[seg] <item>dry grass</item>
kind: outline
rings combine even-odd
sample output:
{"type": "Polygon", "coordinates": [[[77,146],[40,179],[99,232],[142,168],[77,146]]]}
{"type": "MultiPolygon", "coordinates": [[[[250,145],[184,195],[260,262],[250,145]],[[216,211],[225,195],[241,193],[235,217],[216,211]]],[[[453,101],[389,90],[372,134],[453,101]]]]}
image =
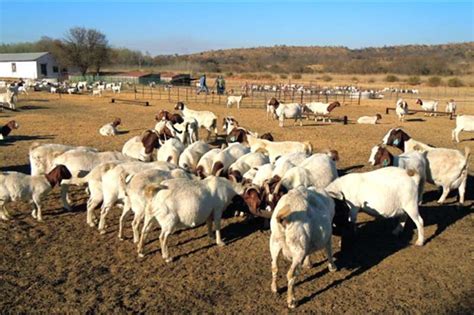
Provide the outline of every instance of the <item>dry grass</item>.
{"type": "MultiPolygon", "coordinates": [[[[37,223],[30,217],[28,204],[14,204],[15,219],[10,222],[0,222],[0,247],[2,251],[0,262],[0,311],[5,312],[82,312],[158,312],[213,312],[280,313],[285,311],[286,292],[282,289],[276,297],[270,291],[270,257],[268,249],[269,231],[259,231],[255,224],[235,218],[225,220],[222,234],[228,246],[219,249],[205,237],[204,226],[170,236],[170,251],[178,260],[166,265],[160,255],[156,230],[145,248],[149,255],[140,261],[137,257],[128,222],[126,229],[127,241],[121,242],[116,238],[119,209],[115,209],[109,219],[109,233],[102,236],[86,225],[84,212],[86,196],[83,190],[75,189],[72,194],[77,211],[70,213],[62,211],[57,190],[47,197],[44,207],[45,223],[37,223]]],[[[390,234],[394,220],[375,220],[362,214],[352,267],[345,267],[336,273],[328,274],[323,253],[313,255],[314,268],[305,271],[297,278],[296,297],[301,302],[298,311],[328,313],[399,313],[468,313],[474,309],[472,276],[474,269],[472,262],[474,217],[472,212],[474,179],[474,167],[471,161],[466,207],[459,209],[455,204],[457,194],[451,194],[447,205],[439,206],[434,203],[439,194],[434,187],[429,186],[425,196],[427,203],[420,208],[426,227],[427,244],[422,248],[412,247],[414,236],[410,228],[399,240],[390,234]]],[[[87,96],[51,95],[44,93],[33,93],[19,102],[20,111],[0,113],[0,124],[15,118],[21,126],[8,141],[0,144],[0,169],[28,171],[28,148],[33,141],[93,146],[103,150],[119,150],[127,139],[154,125],[154,114],[161,109],[172,110],[174,104],[154,100],[151,107],[109,103],[109,97],[95,98],[87,96]],[[124,133],[114,138],[99,137],[98,129],[102,124],[112,121],[114,117],[122,117],[124,133]]],[[[277,140],[311,141],[315,149],[333,148],[340,152],[339,169],[353,168],[357,171],[370,170],[367,162],[371,147],[380,142],[387,129],[401,125],[416,139],[438,146],[462,149],[468,145],[474,153],[473,135],[465,133],[460,144],[451,143],[451,130],[455,123],[444,117],[411,116],[410,121],[400,124],[394,115],[384,115],[380,125],[324,124],[305,121],[303,127],[293,127],[289,120],[285,128],[278,128],[276,121],[265,121],[263,109],[226,109],[222,106],[189,103],[192,108],[213,110],[221,119],[224,115],[234,115],[242,125],[258,132],[271,132],[277,140]]],[[[335,116],[347,115],[352,122],[359,116],[384,112],[384,101],[364,101],[361,105],[344,106],[335,110],[335,116]]],[[[288,264],[281,262],[279,287],[286,287],[285,276],[288,264]]],[[[461,112],[474,114],[472,105],[460,105],[461,112]]],[[[339,251],[338,238],[334,238],[335,253],[339,251]]]]}

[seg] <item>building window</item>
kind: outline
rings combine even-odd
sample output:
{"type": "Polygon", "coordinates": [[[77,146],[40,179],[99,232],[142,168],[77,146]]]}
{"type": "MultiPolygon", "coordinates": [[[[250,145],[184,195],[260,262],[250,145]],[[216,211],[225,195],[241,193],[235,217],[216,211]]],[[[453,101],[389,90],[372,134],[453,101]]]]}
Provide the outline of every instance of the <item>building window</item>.
{"type": "Polygon", "coordinates": [[[13,63],[11,64],[12,70],[12,71],[14,74],[17,70],[16,65],[16,63],[13,63]]]}
{"type": "Polygon", "coordinates": [[[40,64],[41,71],[40,71],[43,76],[47,76],[47,64],[40,64]]]}
{"type": "Polygon", "coordinates": [[[53,66],[53,73],[58,73],[59,69],[57,66],[53,66]]]}

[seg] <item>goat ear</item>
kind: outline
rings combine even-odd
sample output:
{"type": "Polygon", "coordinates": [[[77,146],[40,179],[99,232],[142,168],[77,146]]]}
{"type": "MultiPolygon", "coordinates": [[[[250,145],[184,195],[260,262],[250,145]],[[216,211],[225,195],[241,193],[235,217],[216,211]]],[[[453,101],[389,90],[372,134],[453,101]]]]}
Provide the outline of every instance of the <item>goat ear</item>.
{"type": "Polygon", "coordinates": [[[144,190],[145,192],[144,194],[146,199],[150,199],[153,198],[160,189],[164,189],[168,187],[156,184],[149,184],[151,185],[147,185],[144,190]]]}

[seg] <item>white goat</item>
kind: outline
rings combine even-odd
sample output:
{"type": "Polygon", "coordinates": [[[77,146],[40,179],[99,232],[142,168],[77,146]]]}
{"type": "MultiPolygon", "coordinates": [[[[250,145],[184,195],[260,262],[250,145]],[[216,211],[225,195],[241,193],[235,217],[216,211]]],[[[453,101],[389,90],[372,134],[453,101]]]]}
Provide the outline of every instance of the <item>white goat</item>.
{"type": "Polygon", "coordinates": [[[120,118],[116,118],[113,122],[103,125],[99,130],[99,134],[103,136],[114,136],[118,134],[117,126],[121,124],[121,120],[120,118]]]}
{"type": "Polygon", "coordinates": [[[71,179],[65,180],[61,183],[61,198],[65,209],[71,211],[72,209],[69,203],[67,196],[69,185],[79,185],[83,182],[79,179],[85,176],[96,166],[102,163],[116,161],[126,161],[131,159],[118,152],[97,152],[80,149],[73,149],[67,151],[52,160],[52,165],[65,165],[72,175],[71,179]]]}
{"type": "Polygon", "coordinates": [[[269,163],[259,167],[252,181],[252,184],[258,186],[258,187],[262,187],[265,181],[271,178],[275,167],[273,163],[269,163]]]}
{"type": "Polygon", "coordinates": [[[7,90],[7,91],[3,93],[0,93],[0,104],[6,104],[10,110],[16,110],[16,97],[15,93],[8,89],[7,90]]]}
{"type": "Polygon", "coordinates": [[[319,250],[324,249],[328,259],[328,267],[331,272],[336,271],[336,267],[333,260],[332,245],[332,223],[335,213],[335,205],[333,199],[324,191],[300,187],[290,191],[280,199],[272,215],[270,223],[271,231],[270,244],[272,279],[271,288],[272,292],[277,293],[277,280],[278,266],[277,261],[281,250],[285,258],[292,262],[287,274],[288,284],[287,304],[289,308],[294,308],[296,305],[294,294],[295,277],[303,264],[309,264],[309,255],[319,250]]]}
{"type": "Polygon", "coordinates": [[[157,161],[163,161],[178,165],[179,158],[181,154],[185,149],[184,144],[180,141],[176,139],[172,138],[164,142],[164,143],[159,149],[157,153],[157,161]]]}
{"type": "MultiPolygon", "coordinates": [[[[429,112],[436,112],[438,107],[438,101],[429,101],[418,99],[416,100],[416,104],[421,106],[424,111],[425,109],[425,116],[428,115],[429,112]]],[[[431,113],[430,116],[436,116],[436,113],[431,113]]]]}
{"type": "Polygon", "coordinates": [[[408,103],[402,99],[401,98],[397,100],[396,107],[395,111],[400,121],[404,121],[405,117],[405,115],[408,115],[408,103]]]}
{"type": "Polygon", "coordinates": [[[447,101],[446,110],[446,112],[449,113],[456,114],[457,105],[455,101],[453,100],[455,99],[451,99],[448,103],[447,101]]]}
{"type": "Polygon", "coordinates": [[[337,101],[330,103],[314,102],[306,103],[305,105],[308,110],[312,112],[315,116],[315,120],[316,122],[321,115],[323,119],[323,122],[326,122],[326,117],[328,118],[328,122],[331,123],[331,120],[329,116],[332,111],[337,107],[339,107],[342,105],[337,101]]]}
{"type": "Polygon", "coordinates": [[[213,131],[217,139],[217,116],[213,113],[209,111],[197,111],[189,109],[183,102],[178,102],[175,107],[175,110],[181,110],[184,117],[192,117],[197,121],[200,128],[205,128],[208,132],[207,140],[208,139],[213,131]]]}
{"type": "Polygon", "coordinates": [[[194,227],[207,222],[208,231],[208,235],[212,237],[212,224],[214,221],[215,229],[216,243],[220,246],[225,245],[221,238],[220,230],[222,214],[232,202],[236,196],[242,194],[242,188],[238,185],[232,183],[226,179],[213,176],[210,176],[203,180],[174,179],[163,181],[160,186],[149,186],[146,193],[149,198],[154,196],[145,212],[145,219],[138,247],[138,254],[143,257],[143,245],[153,217],[157,220],[161,228],[160,241],[163,259],[167,262],[173,261],[168,252],[167,240],[168,236],[174,232],[178,227],[194,227]]]}
{"type": "Polygon", "coordinates": [[[238,96],[229,96],[227,97],[227,101],[226,105],[228,109],[229,108],[233,106],[235,104],[237,105],[237,109],[240,109],[241,102],[245,95],[242,95],[238,96]]]}
{"type": "Polygon", "coordinates": [[[368,162],[373,166],[377,165],[381,165],[384,167],[391,166],[395,166],[407,170],[411,169],[416,171],[420,177],[418,189],[418,199],[420,205],[422,202],[424,189],[424,185],[426,181],[426,171],[427,163],[425,153],[421,153],[417,151],[413,151],[401,154],[397,156],[392,155],[385,147],[378,145],[372,148],[370,156],[368,162]]]}
{"type": "Polygon", "coordinates": [[[71,178],[71,175],[67,168],[63,165],[58,165],[46,175],[39,175],[33,176],[16,172],[0,172],[0,219],[5,220],[9,220],[10,216],[5,204],[12,201],[26,201],[33,204],[32,216],[39,221],[43,221],[42,214],[41,202],[44,196],[63,180],[71,178]]]}
{"type": "Polygon", "coordinates": [[[196,175],[203,179],[208,176],[211,175],[213,163],[215,157],[218,153],[222,151],[221,149],[217,148],[216,149],[212,149],[207,152],[200,158],[195,170],[196,175]]]}
{"type": "Polygon", "coordinates": [[[279,126],[282,127],[284,126],[284,120],[287,119],[295,119],[294,125],[297,125],[296,124],[299,119],[300,123],[300,126],[302,126],[302,116],[304,109],[304,105],[297,103],[290,103],[288,104],[280,104],[277,109],[276,107],[275,113],[279,120],[279,126]]]}
{"type": "Polygon", "coordinates": [[[455,139],[458,143],[460,142],[459,138],[459,134],[463,131],[471,132],[474,131],[474,115],[458,115],[456,118],[456,128],[452,130],[452,138],[453,142],[455,139]]]}
{"type": "Polygon", "coordinates": [[[358,211],[362,210],[373,216],[380,216],[388,218],[400,216],[399,226],[392,233],[397,234],[403,230],[407,218],[405,212],[415,224],[418,231],[418,238],[415,244],[422,247],[424,240],[423,220],[419,214],[418,209],[418,192],[419,176],[415,171],[411,170],[407,171],[397,167],[386,167],[369,172],[361,173],[352,173],[338,178],[326,187],[326,191],[333,197],[343,201],[344,197],[350,209],[350,216],[351,222],[355,227],[358,211]]]}
{"type": "Polygon", "coordinates": [[[293,167],[294,167],[302,163],[308,156],[309,155],[304,152],[295,152],[297,153],[292,153],[286,154],[280,157],[275,161],[274,165],[275,167],[272,174],[272,177],[275,176],[283,177],[286,172],[293,167]]]}
{"type": "Polygon", "coordinates": [[[232,176],[237,180],[235,181],[241,182],[243,178],[243,174],[249,170],[254,167],[258,167],[265,164],[269,163],[269,157],[261,153],[255,152],[250,152],[238,158],[234,163],[229,166],[228,170],[229,178],[232,176]]]}
{"type": "Polygon", "coordinates": [[[380,119],[381,121],[382,117],[380,114],[376,114],[375,116],[362,116],[357,119],[357,123],[360,124],[377,124],[380,119]]]}
{"type": "Polygon", "coordinates": [[[232,164],[236,161],[241,157],[250,152],[249,148],[239,143],[234,143],[229,145],[229,147],[225,148],[214,157],[213,162],[212,170],[211,171],[212,175],[220,176],[222,172],[226,173],[231,164],[232,164]]]}
{"type": "Polygon", "coordinates": [[[439,187],[443,187],[443,191],[438,203],[444,203],[451,189],[458,189],[459,195],[459,203],[463,205],[467,181],[469,161],[470,151],[469,147],[466,147],[464,155],[459,151],[454,149],[436,148],[431,150],[426,153],[426,157],[428,162],[427,172],[427,181],[439,187]]]}
{"type": "Polygon", "coordinates": [[[210,145],[205,142],[200,140],[190,145],[184,150],[180,156],[178,165],[184,169],[194,173],[198,163],[201,158],[204,154],[212,149],[210,145]]]}
{"type": "Polygon", "coordinates": [[[139,136],[133,137],[127,141],[124,145],[122,149],[122,153],[127,156],[131,158],[146,162],[152,161],[152,155],[155,148],[159,148],[159,140],[158,133],[154,130],[146,130],[139,136]]]}
{"type": "MultiPolygon", "coordinates": [[[[177,167],[167,162],[158,161],[150,163],[136,162],[121,163],[104,174],[102,178],[102,182],[103,200],[98,227],[100,234],[104,234],[106,226],[106,217],[113,206],[120,201],[124,203],[126,198],[125,189],[126,184],[125,180],[127,176],[132,175],[147,169],[157,169],[167,171],[173,170],[177,167]]],[[[92,222],[91,227],[94,226],[92,222]]]]}
{"type": "Polygon", "coordinates": [[[145,215],[145,209],[147,205],[147,199],[145,195],[145,188],[151,184],[158,185],[164,180],[174,178],[183,178],[192,179],[192,175],[181,169],[175,169],[170,171],[166,171],[158,169],[148,169],[128,176],[125,180],[126,184],[125,192],[126,196],[122,213],[119,223],[119,231],[118,236],[121,240],[123,236],[123,221],[131,209],[134,214],[134,218],[132,222],[133,236],[133,242],[137,243],[139,239],[139,225],[142,221],[145,215]]]}
{"type": "Polygon", "coordinates": [[[307,142],[285,141],[275,142],[277,141],[270,141],[263,139],[256,138],[251,135],[247,135],[247,140],[252,152],[267,152],[271,162],[273,163],[277,158],[290,153],[302,152],[308,154],[308,155],[312,153],[312,147],[311,143],[307,142]]]}

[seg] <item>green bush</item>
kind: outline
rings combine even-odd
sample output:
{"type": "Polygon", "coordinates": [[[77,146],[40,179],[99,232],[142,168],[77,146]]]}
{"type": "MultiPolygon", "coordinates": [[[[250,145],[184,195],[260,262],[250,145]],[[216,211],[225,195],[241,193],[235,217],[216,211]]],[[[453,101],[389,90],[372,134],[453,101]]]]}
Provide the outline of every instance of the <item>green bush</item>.
{"type": "Polygon", "coordinates": [[[374,83],[375,81],[375,79],[373,78],[369,78],[368,81],[368,83],[374,83]]]}
{"type": "Polygon", "coordinates": [[[280,74],[280,78],[282,79],[286,79],[289,77],[285,74],[280,74]]]}
{"type": "Polygon", "coordinates": [[[302,75],[300,74],[293,74],[292,77],[292,79],[301,79],[302,77],[302,75]]]}
{"type": "Polygon", "coordinates": [[[420,77],[416,76],[412,76],[408,78],[407,78],[406,82],[411,85],[418,85],[422,82],[421,81],[420,77]]]}
{"type": "Polygon", "coordinates": [[[385,79],[386,82],[395,82],[399,81],[399,78],[397,76],[393,75],[387,75],[385,79]]]}
{"type": "Polygon", "coordinates": [[[447,81],[448,86],[451,87],[460,87],[464,86],[464,84],[462,80],[456,77],[454,78],[452,78],[447,81]]]}
{"type": "Polygon", "coordinates": [[[332,81],[332,77],[328,75],[323,75],[321,79],[326,82],[332,81]]]}
{"type": "Polygon", "coordinates": [[[433,76],[428,79],[428,85],[432,87],[436,87],[442,84],[442,79],[439,77],[437,76],[433,76]]]}

